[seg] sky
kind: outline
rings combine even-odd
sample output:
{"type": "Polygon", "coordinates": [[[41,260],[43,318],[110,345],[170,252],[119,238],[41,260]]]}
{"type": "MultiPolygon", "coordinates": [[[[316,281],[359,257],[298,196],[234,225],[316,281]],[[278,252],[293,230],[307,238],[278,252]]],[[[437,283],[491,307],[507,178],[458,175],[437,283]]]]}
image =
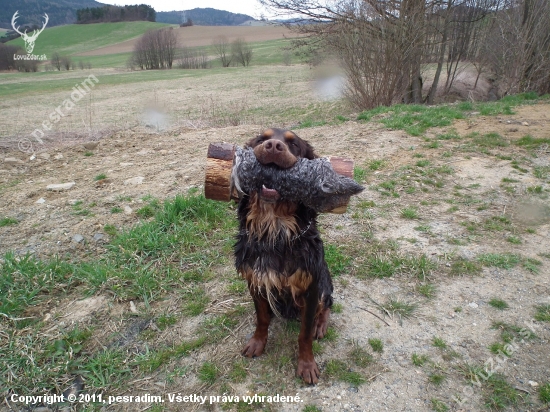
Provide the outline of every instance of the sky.
{"type": "MultiPolygon", "coordinates": [[[[227,0],[143,0],[138,2],[152,6],[157,11],[189,10],[195,8],[212,8],[229,11],[235,13],[241,13],[249,15],[255,18],[260,18],[262,13],[268,17],[270,15],[261,6],[257,0],[239,0],[235,1],[227,0]]],[[[118,5],[137,4],[136,0],[124,1],[126,0],[98,0],[99,2],[107,4],[118,5]]]]}

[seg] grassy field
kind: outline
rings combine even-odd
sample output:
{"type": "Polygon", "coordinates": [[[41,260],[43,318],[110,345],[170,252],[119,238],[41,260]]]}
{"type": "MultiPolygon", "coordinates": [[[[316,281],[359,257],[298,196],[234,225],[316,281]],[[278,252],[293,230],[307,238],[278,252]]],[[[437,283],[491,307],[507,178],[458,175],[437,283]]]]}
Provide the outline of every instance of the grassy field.
{"type": "MultiPolygon", "coordinates": [[[[101,23],[94,24],[72,25],[59,26],[47,28],[42,32],[37,40],[33,53],[37,55],[46,54],[50,59],[52,54],[56,52],[62,55],[70,55],[77,54],[134,38],[141,35],[147,30],[157,28],[170,26],[166,24],[142,21],[142,22],[101,23]]],[[[7,43],[24,48],[24,43],[22,39],[18,38],[7,43]]]]}
{"type": "MultiPolygon", "coordinates": [[[[91,71],[0,73],[1,139],[24,137],[45,119],[90,72],[100,79],[92,92],[61,120],[32,160],[14,146],[0,146],[2,156],[21,159],[21,165],[0,168],[0,392],[12,406],[10,395],[60,394],[69,389],[91,396],[81,410],[101,410],[108,395],[162,395],[165,401],[139,404],[150,411],[195,410],[324,412],[358,410],[448,411],[453,410],[543,411],[550,405],[550,302],[547,298],[550,258],[547,235],[550,228],[550,162],[548,158],[550,97],[527,93],[492,102],[466,102],[434,106],[397,105],[358,113],[341,99],[323,100],[314,92],[315,72],[304,64],[283,65],[285,39],[255,42],[252,66],[196,70],[122,71],[127,53],[82,57],[93,62],[91,71]],[[212,142],[225,141],[241,145],[265,126],[289,126],[315,146],[318,154],[347,156],[355,160],[354,178],[367,189],[352,200],[345,215],[322,214],[319,218],[329,267],[335,284],[335,301],[326,338],[314,343],[314,352],[322,374],[319,386],[306,388],[295,376],[299,322],[273,319],[266,353],[257,359],[243,359],[238,352],[254,327],[254,310],[245,282],[234,273],[232,249],[237,228],[235,204],[210,201],[203,196],[206,147],[212,142]],[[143,122],[143,110],[147,103],[166,114],[171,123],[165,131],[143,122]],[[168,402],[177,393],[219,397],[214,406],[168,402]],[[303,402],[287,404],[242,400],[245,395],[299,395],[303,402]],[[82,136],[96,127],[105,131],[95,149],[84,148],[82,136]],[[46,191],[47,184],[73,181],[76,185],[67,192],[46,191]],[[141,176],[141,185],[128,181],[141,176]],[[497,361],[499,369],[487,369],[497,361]]],[[[136,404],[115,403],[108,410],[135,410],[136,404]]],[[[76,54],[80,42],[66,48],[76,54]]]]}

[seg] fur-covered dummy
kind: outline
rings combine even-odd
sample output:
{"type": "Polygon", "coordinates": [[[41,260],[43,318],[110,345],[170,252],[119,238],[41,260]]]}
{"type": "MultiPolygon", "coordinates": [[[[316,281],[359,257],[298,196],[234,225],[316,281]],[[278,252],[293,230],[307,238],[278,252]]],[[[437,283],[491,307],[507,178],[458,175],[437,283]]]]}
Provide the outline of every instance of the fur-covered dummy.
{"type": "Polygon", "coordinates": [[[262,165],[255,156],[253,149],[237,147],[234,158],[234,164],[231,176],[231,185],[237,189],[240,197],[255,191],[266,194],[276,200],[288,200],[294,202],[300,202],[318,212],[326,212],[347,203],[350,196],[360,193],[364,188],[352,179],[338,174],[334,171],[328,159],[324,158],[317,158],[312,160],[301,158],[290,168],[283,169],[273,165],[262,165]]]}

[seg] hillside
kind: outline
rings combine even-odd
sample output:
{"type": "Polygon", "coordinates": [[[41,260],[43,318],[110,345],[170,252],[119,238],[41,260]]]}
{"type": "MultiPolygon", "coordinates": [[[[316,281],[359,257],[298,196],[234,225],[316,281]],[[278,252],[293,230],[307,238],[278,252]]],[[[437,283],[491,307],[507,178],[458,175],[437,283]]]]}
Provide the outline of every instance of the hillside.
{"type": "MultiPolygon", "coordinates": [[[[136,22],[101,23],[85,25],[69,25],[50,28],[46,28],[37,41],[34,51],[35,54],[45,54],[49,56],[55,52],[64,55],[80,53],[103,47],[135,38],[141,35],[146,31],[150,29],[163,27],[166,24],[151,22],[140,21],[136,22]]],[[[7,43],[10,44],[24,47],[24,43],[22,39],[18,38],[7,43]]]]}
{"type": "Polygon", "coordinates": [[[195,25],[206,26],[234,26],[239,25],[254,19],[253,17],[243,14],[232,13],[227,11],[210,8],[196,8],[191,10],[181,11],[158,12],[156,21],[159,22],[173,24],[179,24],[188,19],[191,19],[195,25]]]}
{"type": "Polygon", "coordinates": [[[18,21],[20,25],[42,25],[44,13],[47,13],[49,17],[48,27],[74,23],[76,20],[76,10],[80,8],[91,7],[99,7],[104,5],[94,0],[29,0],[13,2],[12,0],[0,0],[0,28],[11,28],[11,20],[14,13],[18,11],[20,17],[18,21]]]}
{"type": "MultiPolygon", "coordinates": [[[[188,47],[207,46],[211,45],[214,38],[220,35],[224,35],[231,41],[237,38],[243,38],[249,42],[258,42],[288,38],[294,36],[289,30],[282,26],[221,26],[217,27],[199,26],[191,26],[193,27],[175,28],[179,44],[188,47]]],[[[81,53],[78,54],[81,56],[93,56],[110,55],[120,53],[128,53],[133,51],[137,38],[133,38],[122,42],[117,42],[107,46],[81,53]]]]}

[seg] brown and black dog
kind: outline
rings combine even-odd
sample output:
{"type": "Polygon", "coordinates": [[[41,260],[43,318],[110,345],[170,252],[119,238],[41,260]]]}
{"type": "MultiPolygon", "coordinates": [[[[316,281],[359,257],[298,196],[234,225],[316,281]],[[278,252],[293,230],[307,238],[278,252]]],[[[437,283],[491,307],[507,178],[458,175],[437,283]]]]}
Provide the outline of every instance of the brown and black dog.
{"type": "MultiPolygon", "coordinates": [[[[301,326],[298,342],[299,349],[297,373],[307,384],[317,384],[320,373],[314,358],[312,348],[313,339],[325,336],[331,306],[333,287],[329,270],[324,258],[324,248],[316,224],[317,212],[299,203],[282,200],[276,190],[264,186],[259,190],[245,195],[240,201],[238,209],[239,231],[235,248],[236,268],[247,282],[256,309],[257,323],[255,333],[241,351],[245,357],[256,357],[262,354],[266,345],[271,317],[276,314],[286,318],[300,318],[301,326]]],[[[290,131],[272,128],[248,142],[247,146],[253,148],[257,160],[264,165],[286,169],[294,165],[299,158],[315,159],[316,156],[311,145],[290,131]]]]}

